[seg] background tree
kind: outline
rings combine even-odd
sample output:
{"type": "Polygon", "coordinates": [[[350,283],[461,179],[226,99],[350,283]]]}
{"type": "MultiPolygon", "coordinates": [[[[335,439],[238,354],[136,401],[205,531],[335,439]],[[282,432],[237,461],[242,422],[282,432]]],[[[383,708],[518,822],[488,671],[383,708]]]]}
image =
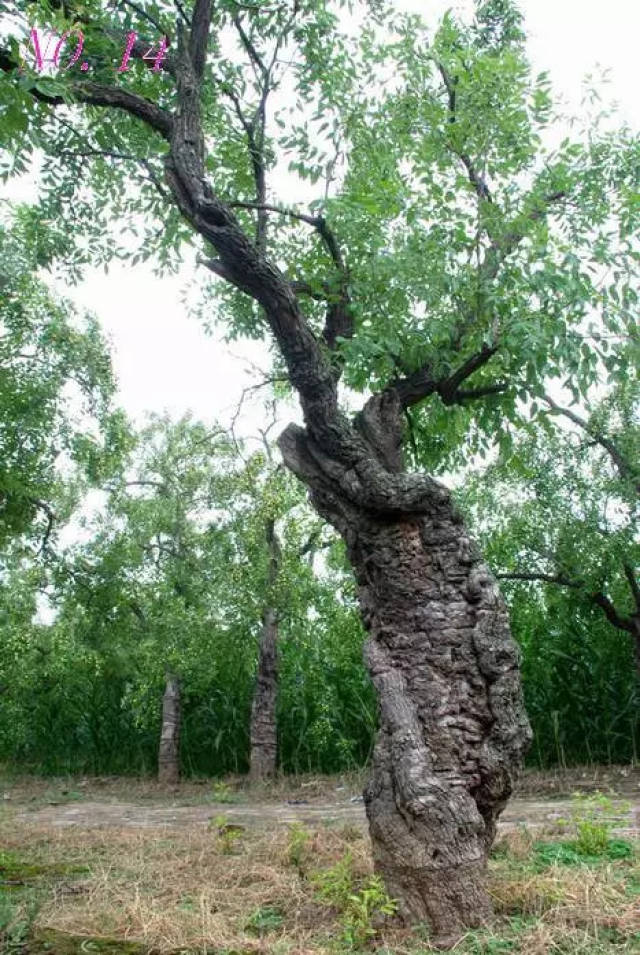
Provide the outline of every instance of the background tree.
{"type": "Polygon", "coordinates": [[[117,459],[123,438],[123,420],[110,406],[115,387],[108,349],[94,317],[78,315],[69,302],[57,300],[37,275],[38,268],[46,266],[56,252],[54,239],[41,223],[35,232],[33,209],[22,207],[4,214],[0,223],[0,494],[0,545],[4,550],[12,538],[26,535],[37,539],[42,552],[49,541],[57,518],[62,523],[68,518],[88,480],[94,482],[107,474],[117,459]]]}
{"type": "Polygon", "coordinates": [[[474,549],[447,490],[429,474],[470,449],[508,441],[509,423],[527,415],[527,398],[545,391],[548,377],[568,377],[579,395],[598,375],[598,358],[584,343],[584,314],[607,294],[607,321],[630,324],[629,297],[638,265],[632,248],[637,219],[638,141],[627,131],[589,135],[549,151],[540,142],[552,110],[546,78],[530,75],[519,13],[509,0],[478,2],[469,26],[448,15],[433,35],[414,17],[395,17],[381,4],[366,4],[367,25],[350,33],[339,30],[339,5],[309,0],[279,7],[198,0],[177,15],[172,4],[79,7],[67,2],[54,15],[45,4],[18,2],[17,10],[60,29],[80,26],[95,59],[91,79],[71,70],[45,78],[17,73],[19,32],[0,56],[0,67],[13,76],[3,95],[15,169],[37,145],[46,151],[42,211],[57,222],[73,202],[78,240],[90,233],[95,262],[119,253],[105,227],[111,216],[135,229],[141,212],[147,222],[137,255],[157,255],[161,265],[172,265],[186,236],[199,235],[207,268],[223,281],[219,302],[232,334],[272,335],[283,367],[301,402],[305,427],[290,426],[279,441],[285,463],[309,487],[315,508],[342,534],[355,573],[367,639],[365,656],[380,703],[380,729],[365,798],[376,864],[405,915],[429,922],[442,943],[491,914],[485,883],[486,856],[531,734],[522,707],[517,651],[497,586],[474,549]],[[157,57],[157,72],[142,61],[147,43],[134,44],[127,84],[112,79],[123,37],[133,24],[148,32],[150,22],[173,41],[170,55],[157,57]],[[266,179],[286,154],[301,179],[323,183],[307,211],[281,208],[266,179]],[[357,415],[348,414],[339,396],[338,381],[368,396],[357,415]],[[413,430],[416,471],[409,470],[403,452],[407,419],[413,430]],[[604,286],[585,266],[592,260],[614,270],[604,286]]]}
{"type": "MultiPolygon", "coordinates": [[[[575,613],[574,627],[580,627],[581,620],[596,629],[599,639],[612,639],[611,627],[626,644],[640,674],[640,586],[638,579],[640,564],[640,538],[638,529],[640,476],[637,463],[640,449],[638,370],[614,359],[611,367],[614,378],[608,393],[582,411],[547,395],[541,403],[539,422],[522,433],[511,450],[465,483],[463,497],[477,525],[488,559],[500,579],[518,582],[521,592],[520,603],[527,598],[535,606],[539,587],[561,589],[561,595],[540,597],[566,618],[575,613]],[[593,618],[601,614],[605,627],[593,618]]],[[[626,707],[620,706],[620,717],[634,734],[636,718],[625,715],[626,707]]],[[[602,681],[594,681],[592,705],[596,713],[599,709],[595,694],[602,692],[602,681]]],[[[622,348],[627,352],[631,345],[623,341],[622,348]]],[[[585,644],[583,656],[589,655],[585,644]]]]}
{"type": "Polygon", "coordinates": [[[208,511],[221,503],[216,498],[216,486],[227,482],[222,473],[233,461],[233,451],[224,434],[187,419],[174,423],[158,418],[140,433],[118,481],[111,483],[106,513],[98,515],[95,535],[88,545],[82,545],[68,574],[71,590],[65,605],[73,616],[78,605],[90,614],[88,639],[106,646],[116,641],[144,667],[155,657],[152,671],[162,666],[164,683],[163,710],[158,757],[158,775],[161,783],[178,783],[180,775],[180,728],[181,672],[194,640],[202,640],[202,629],[215,624],[215,590],[223,577],[229,550],[214,523],[205,521],[208,511]]]}
{"type": "Polygon", "coordinates": [[[243,459],[233,441],[219,428],[210,429],[186,417],[175,423],[158,417],[140,433],[118,481],[111,481],[106,511],[98,513],[90,540],[73,548],[60,564],[58,584],[64,594],[63,617],[84,633],[88,644],[112,659],[119,657],[125,674],[137,671],[150,680],[162,670],[164,687],[157,774],[161,782],[175,785],[180,777],[181,700],[185,683],[194,691],[193,667],[200,666],[204,683],[230,648],[229,630],[236,632],[233,642],[245,639],[239,657],[246,669],[243,682],[252,675],[256,656],[258,660],[250,729],[252,775],[257,778],[276,772],[277,640],[279,622],[305,614],[304,593],[312,588],[312,570],[300,567],[300,540],[310,523],[309,510],[302,507],[300,491],[283,471],[267,463],[262,452],[243,459]],[[274,545],[268,538],[276,535],[276,520],[279,525],[274,568],[274,545]]]}

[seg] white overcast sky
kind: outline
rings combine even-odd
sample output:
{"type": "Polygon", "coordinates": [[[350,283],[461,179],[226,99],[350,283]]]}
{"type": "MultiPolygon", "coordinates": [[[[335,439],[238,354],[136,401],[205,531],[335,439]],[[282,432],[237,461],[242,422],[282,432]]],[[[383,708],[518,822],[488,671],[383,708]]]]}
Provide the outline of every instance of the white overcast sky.
{"type": "MultiPolygon", "coordinates": [[[[243,387],[251,381],[245,362],[231,355],[226,347],[206,335],[197,321],[188,318],[180,301],[180,291],[190,277],[187,266],[179,277],[158,280],[146,266],[126,267],[117,264],[108,275],[93,270],[79,287],[63,291],[79,305],[96,313],[111,341],[119,388],[119,401],[131,417],[141,422],[146,411],[167,411],[175,418],[190,410],[200,419],[228,424],[243,387]]],[[[606,98],[620,103],[620,117],[636,129],[640,126],[640,0],[520,0],[528,31],[530,56],[536,70],[549,69],[553,85],[575,110],[580,102],[583,78],[598,66],[610,69],[608,86],[603,90],[606,98]]],[[[397,0],[398,7],[420,13],[432,24],[446,8],[469,9],[472,3],[437,0],[397,0]]],[[[263,346],[237,344],[230,350],[268,368],[268,360],[263,346]]],[[[262,416],[258,406],[246,415],[240,429],[245,433],[255,433],[255,424],[262,416]]],[[[22,183],[8,192],[16,198],[33,198],[33,185],[22,183]]],[[[285,421],[295,410],[282,408],[285,421]]]]}

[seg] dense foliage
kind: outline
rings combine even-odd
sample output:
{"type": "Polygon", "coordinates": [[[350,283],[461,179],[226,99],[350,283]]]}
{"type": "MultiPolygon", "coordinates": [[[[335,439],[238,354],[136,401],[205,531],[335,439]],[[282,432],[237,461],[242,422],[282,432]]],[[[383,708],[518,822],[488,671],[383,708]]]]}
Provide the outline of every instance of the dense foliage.
{"type": "Polygon", "coordinates": [[[33,210],[22,208],[0,219],[0,482],[0,547],[7,547],[13,536],[28,535],[47,541],[54,527],[54,505],[61,515],[68,514],[79,489],[106,474],[121,442],[121,417],[110,408],[114,385],[109,355],[95,316],[79,316],[68,302],[56,300],[35,272],[49,264],[52,255],[51,236],[42,222],[34,232],[33,210]]]}

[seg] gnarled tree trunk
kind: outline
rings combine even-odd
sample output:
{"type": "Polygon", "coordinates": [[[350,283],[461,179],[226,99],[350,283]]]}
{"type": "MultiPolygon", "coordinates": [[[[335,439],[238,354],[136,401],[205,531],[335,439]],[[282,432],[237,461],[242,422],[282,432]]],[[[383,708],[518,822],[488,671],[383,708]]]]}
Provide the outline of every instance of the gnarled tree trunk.
{"type": "Polygon", "coordinates": [[[492,914],[486,883],[486,863],[499,815],[504,807],[532,734],[523,707],[519,674],[519,652],[511,636],[506,608],[493,578],[479,558],[444,486],[424,476],[391,475],[379,500],[358,506],[358,474],[340,473],[338,462],[328,460],[305,431],[291,425],[279,441],[286,464],[308,484],[315,507],[343,535],[357,579],[362,616],[368,633],[364,655],[379,700],[379,728],[374,754],[372,775],[364,793],[375,862],[391,895],[398,898],[405,919],[428,922],[437,938],[445,945],[492,914]],[[415,489],[421,482],[422,494],[419,504],[415,489]],[[351,485],[353,493],[340,492],[351,485]]]}
{"type": "Polygon", "coordinates": [[[252,705],[250,736],[250,778],[254,781],[266,778],[275,774],[277,757],[277,730],[276,713],[278,686],[278,614],[273,604],[273,588],[279,571],[280,559],[280,549],[273,520],[268,520],[266,528],[266,538],[269,554],[269,563],[267,579],[267,604],[263,612],[257,675],[252,705]]]}
{"type": "Polygon", "coordinates": [[[158,781],[163,784],[172,785],[177,784],[180,779],[180,752],[179,748],[180,734],[180,683],[178,677],[171,673],[167,673],[163,698],[162,717],[162,725],[158,756],[158,781]]]}

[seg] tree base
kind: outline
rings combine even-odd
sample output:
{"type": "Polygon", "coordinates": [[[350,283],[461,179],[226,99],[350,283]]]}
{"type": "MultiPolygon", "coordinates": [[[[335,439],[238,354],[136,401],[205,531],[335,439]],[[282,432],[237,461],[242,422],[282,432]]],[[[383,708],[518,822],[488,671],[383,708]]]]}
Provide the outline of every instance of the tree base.
{"type": "Polygon", "coordinates": [[[390,895],[399,899],[399,914],[408,924],[425,923],[429,925],[433,936],[431,943],[435,947],[445,950],[454,946],[467,930],[485,925],[492,919],[493,911],[486,884],[487,880],[485,863],[481,861],[476,864],[439,869],[430,869],[417,870],[412,867],[396,867],[378,866],[390,895]]]}

